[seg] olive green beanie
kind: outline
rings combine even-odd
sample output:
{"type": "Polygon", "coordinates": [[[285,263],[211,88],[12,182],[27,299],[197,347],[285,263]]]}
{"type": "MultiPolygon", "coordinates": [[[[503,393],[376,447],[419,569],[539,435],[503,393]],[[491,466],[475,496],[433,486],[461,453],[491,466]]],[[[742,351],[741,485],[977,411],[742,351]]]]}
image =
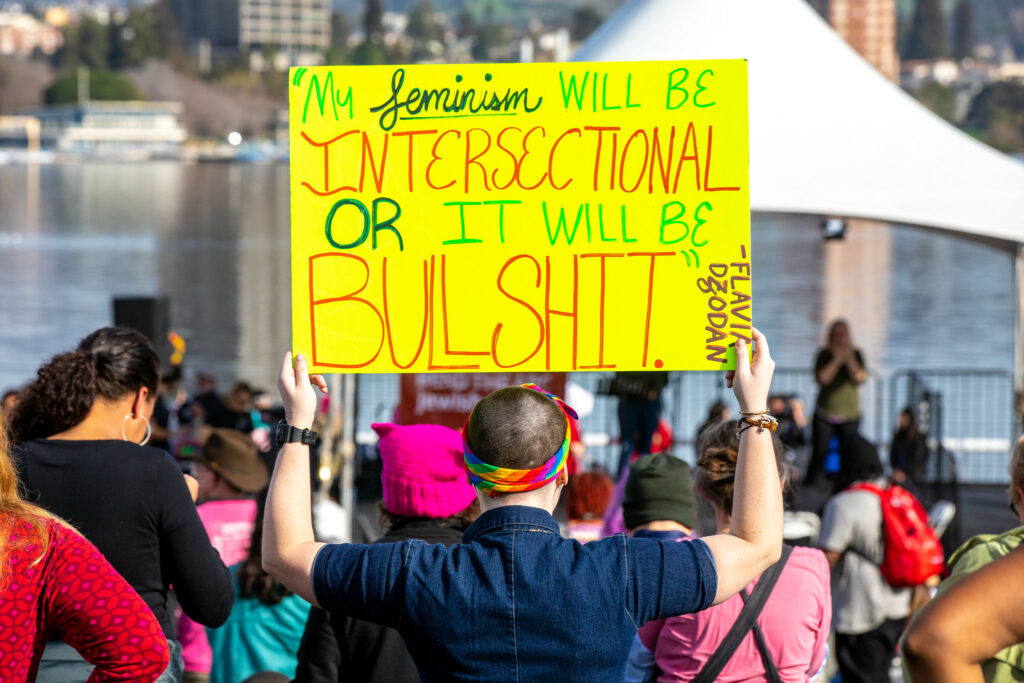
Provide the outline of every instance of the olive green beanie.
{"type": "Polygon", "coordinates": [[[667,453],[658,453],[641,457],[631,464],[624,491],[622,507],[625,526],[629,529],[657,520],[671,520],[693,529],[698,521],[693,486],[691,466],[686,462],[667,453]]]}

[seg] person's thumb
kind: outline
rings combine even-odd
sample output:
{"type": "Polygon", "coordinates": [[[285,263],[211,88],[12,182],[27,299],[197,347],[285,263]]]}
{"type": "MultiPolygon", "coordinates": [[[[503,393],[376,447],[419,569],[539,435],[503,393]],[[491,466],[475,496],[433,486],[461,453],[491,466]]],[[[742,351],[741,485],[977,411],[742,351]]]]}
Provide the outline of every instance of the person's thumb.
{"type": "Polygon", "coordinates": [[[297,386],[302,386],[308,383],[308,366],[304,355],[300,353],[295,358],[295,377],[297,386]]]}
{"type": "Polygon", "coordinates": [[[736,366],[736,376],[741,377],[750,375],[750,363],[748,355],[746,341],[738,337],[735,344],[736,366]]]}

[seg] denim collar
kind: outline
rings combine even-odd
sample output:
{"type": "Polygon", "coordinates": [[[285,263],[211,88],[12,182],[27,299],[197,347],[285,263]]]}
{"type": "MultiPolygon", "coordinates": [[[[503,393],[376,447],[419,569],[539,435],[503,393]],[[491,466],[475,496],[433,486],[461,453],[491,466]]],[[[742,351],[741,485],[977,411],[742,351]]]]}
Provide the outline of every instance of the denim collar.
{"type": "Polygon", "coordinates": [[[691,535],[679,530],[657,530],[641,529],[631,534],[635,538],[647,538],[669,542],[677,542],[689,539],[691,535]]]}
{"type": "Polygon", "coordinates": [[[486,533],[494,530],[512,526],[519,527],[530,527],[534,529],[560,534],[559,526],[552,516],[546,511],[538,507],[509,505],[496,508],[483,513],[463,534],[463,543],[470,543],[486,533]]]}

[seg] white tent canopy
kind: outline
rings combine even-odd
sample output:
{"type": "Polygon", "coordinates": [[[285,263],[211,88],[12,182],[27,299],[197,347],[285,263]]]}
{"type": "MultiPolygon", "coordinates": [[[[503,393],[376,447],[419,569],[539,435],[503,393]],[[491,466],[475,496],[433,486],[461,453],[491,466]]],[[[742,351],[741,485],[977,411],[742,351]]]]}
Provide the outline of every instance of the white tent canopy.
{"type": "Polygon", "coordinates": [[[750,149],[750,196],[753,210],[869,218],[939,229],[1024,244],[1024,166],[966,135],[931,113],[886,79],[845,44],[804,0],[629,0],[580,47],[573,59],[587,61],[746,58],[749,62],[750,149]]]}

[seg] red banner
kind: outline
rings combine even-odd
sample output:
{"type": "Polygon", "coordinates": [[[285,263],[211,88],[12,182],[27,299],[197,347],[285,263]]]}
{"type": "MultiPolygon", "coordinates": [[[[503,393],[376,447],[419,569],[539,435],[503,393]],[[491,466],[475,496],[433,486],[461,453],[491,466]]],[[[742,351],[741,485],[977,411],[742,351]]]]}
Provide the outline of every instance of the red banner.
{"type": "Polygon", "coordinates": [[[397,418],[399,424],[416,424],[429,423],[443,425],[460,430],[469,413],[477,402],[486,395],[500,388],[531,382],[560,397],[565,395],[566,374],[556,372],[510,373],[411,374],[401,374],[401,398],[397,418]]]}

